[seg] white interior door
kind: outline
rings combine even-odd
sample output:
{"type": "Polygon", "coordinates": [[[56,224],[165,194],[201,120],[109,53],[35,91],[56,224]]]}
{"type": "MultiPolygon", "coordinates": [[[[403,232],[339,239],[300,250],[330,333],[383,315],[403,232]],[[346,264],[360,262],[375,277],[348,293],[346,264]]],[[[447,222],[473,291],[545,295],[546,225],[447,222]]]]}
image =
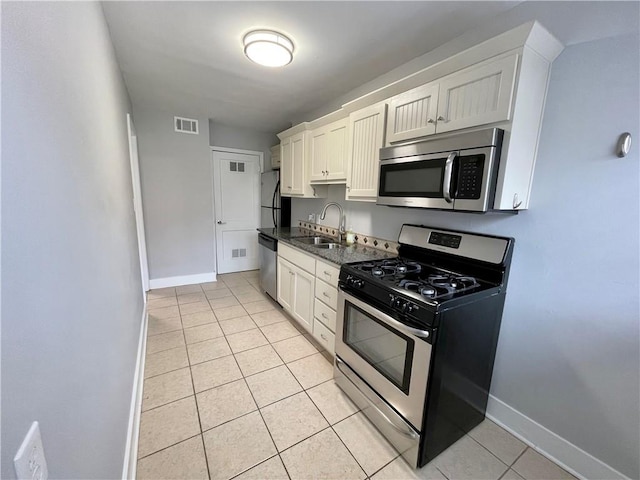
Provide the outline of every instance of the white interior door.
{"type": "Polygon", "coordinates": [[[215,213],[217,270],[218,274],[256,269],[259,268],[259,255],[256,229],[260,227],[260,160],[259,155],[214,151],[212,155],[215,213]]]}
{"type": "Polygon", "coordinates": [[[127,122],[129,141],[129,145],[130,161],[132,180],[134,209],[136,224],[139,252],[143,292],[149,291],[149,280],[147,256],[141,193],[139,164],[137,138],[134,125],[130,114],[127,114],[127,122]]]}

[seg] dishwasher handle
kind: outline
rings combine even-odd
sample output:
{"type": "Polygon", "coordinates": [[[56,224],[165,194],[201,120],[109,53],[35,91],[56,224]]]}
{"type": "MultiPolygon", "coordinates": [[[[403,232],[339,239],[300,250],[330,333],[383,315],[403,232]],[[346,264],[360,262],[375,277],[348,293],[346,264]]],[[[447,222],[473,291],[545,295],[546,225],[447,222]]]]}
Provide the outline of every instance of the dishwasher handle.
{"type": "Polygon", "coordinates": [[[277,250],[277,239],[268,236],[261,233],[259,233],[259,237],[258,238],[259,244],[263,246],[272,251],[276,252],[277,250]]]}

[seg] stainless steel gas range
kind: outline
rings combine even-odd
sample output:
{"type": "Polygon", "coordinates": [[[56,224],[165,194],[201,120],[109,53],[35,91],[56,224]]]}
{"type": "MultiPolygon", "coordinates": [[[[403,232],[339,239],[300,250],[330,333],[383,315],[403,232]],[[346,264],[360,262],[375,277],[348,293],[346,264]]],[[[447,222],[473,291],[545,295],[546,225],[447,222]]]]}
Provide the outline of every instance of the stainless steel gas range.
{"type": "Polygon", "coordinates": [[[340,287],[336,331],[336,355],[334,375],[337,384],[359,407],[413,467],[423,466],[483,420],[489,392],[514,240],[508,238],[413,225],[403,225],[399,238],[400,247],[398,259],[342,265],[339,280],[340,287]]]}

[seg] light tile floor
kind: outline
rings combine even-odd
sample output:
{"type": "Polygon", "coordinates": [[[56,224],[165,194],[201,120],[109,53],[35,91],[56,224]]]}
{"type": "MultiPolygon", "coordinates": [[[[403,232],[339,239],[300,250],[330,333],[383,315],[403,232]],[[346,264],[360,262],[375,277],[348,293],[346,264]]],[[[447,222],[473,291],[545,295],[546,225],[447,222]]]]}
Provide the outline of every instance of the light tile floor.
{"type": "Polygon", "coordinates": [[[258,291],[258,271],[219,275],[219,281],[197,285],[153,290],[148,295],[149,322],[137,473],[138,479],[366,479],[408,479],[441,480],[446,479],[531,480],[574,479],[571,475],[490,421],[485,421],[422,469],[413,471],[332,381],[332,358],[281,311],[280,307],[258,291]]]}

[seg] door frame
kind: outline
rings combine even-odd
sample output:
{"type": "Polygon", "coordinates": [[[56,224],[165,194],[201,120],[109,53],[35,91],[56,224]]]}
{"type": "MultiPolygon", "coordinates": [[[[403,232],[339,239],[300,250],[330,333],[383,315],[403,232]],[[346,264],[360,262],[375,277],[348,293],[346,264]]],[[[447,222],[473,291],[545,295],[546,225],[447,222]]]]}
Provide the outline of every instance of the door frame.
{"type": "Polygon", "coordinates": [[[211,194],[212,210],[213,244],[215,265],[214,266],[214,270],[216,277],[218,273],[217,242],[216,215],[215,192],[215,174],[214,157],[213,159],[214,152],[246,154],[251,155],[257,155],[259,158],[260,173],[264,173],[264,152],[243,149],[239,149],[226,147],[210,146],[211,184],[212,189],[211,194]]]}
{"type": "Polygon", "coordinates": [[[131,174],[133,194],[134,217],[135,216],[141,274],[143,295],[146,303],[146,292],[149,291],[149,277],[147,253],[142,200],[137,135],[131,114],[127,113],[127,125],[131,174]]]}

